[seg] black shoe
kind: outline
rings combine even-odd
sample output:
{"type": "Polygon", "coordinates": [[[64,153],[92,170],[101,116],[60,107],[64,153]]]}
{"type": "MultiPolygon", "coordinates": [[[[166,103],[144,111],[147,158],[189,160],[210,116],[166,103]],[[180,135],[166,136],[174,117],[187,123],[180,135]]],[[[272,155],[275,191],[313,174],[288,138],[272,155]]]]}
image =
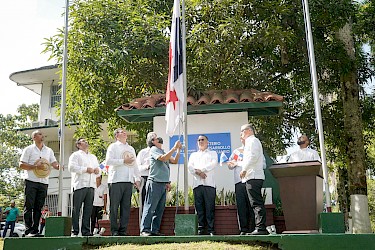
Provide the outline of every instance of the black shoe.
{"type": "Polygon", "coordinates": [[[110,235],[115,236],[119,236],[118,232],[114,232],[110,235]]]}
{"type": "Polygon", "coordinates": [[[266,230],[261,230],[257,229],[252,232],[247,235],[267,235],[270,233],[266,230]]]}
{"type": "Polygon", "coordinates": [[[142,232],[141,231],[140,236],[152,236],[152,233],[148,232],[142,232]]]}
{"type": "Polygon", "coordinates": [[[125,233],[118,233],[118,236],[127,236],[127,234],[125,233]]]}
{"type": "Polygon", "coordinates": [[[93,236],[93,234],[89,233],[85,233],[87,234],[82,234],[82,236],[88,236],[86,237],[93,236]]]}

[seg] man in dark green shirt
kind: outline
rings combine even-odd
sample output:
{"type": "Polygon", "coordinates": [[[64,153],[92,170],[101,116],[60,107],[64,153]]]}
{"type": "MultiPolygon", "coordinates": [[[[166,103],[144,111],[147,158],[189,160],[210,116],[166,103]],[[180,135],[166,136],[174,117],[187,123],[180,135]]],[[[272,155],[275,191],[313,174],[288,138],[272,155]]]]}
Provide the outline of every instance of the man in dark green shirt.
{"type": "Polygon", "coordinates": [[[6,222],[3,233],[2,237],[5,238],[8,229],[10,226],[10,234],[8,235],[12,236],[14,231],[15,224],[17,219],[17,217],[20,213],[18,208],[16,207],[15,206],[15,202],[13,199],[11,202],[11,206],[6,208],[4,212],[6,215],[6,222]]]}

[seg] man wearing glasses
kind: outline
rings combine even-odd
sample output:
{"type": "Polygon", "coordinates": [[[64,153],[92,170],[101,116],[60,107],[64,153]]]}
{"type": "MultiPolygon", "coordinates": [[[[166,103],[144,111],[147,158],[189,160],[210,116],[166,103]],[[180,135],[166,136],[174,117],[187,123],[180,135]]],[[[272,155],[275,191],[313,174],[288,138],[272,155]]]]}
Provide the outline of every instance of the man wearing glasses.
{"type": "Polygon", "coordinates": [[[214,176],[214,170],[218,165],[218,157],[216,152],[208,149],[208,138],[204,135],[200,135],[197,141],[198,147],[198,151],[191,154],[188,163],[189,172],[193,175],[193,190],[195,207],[198,218],[198,234],[201,235],[207,234],[212,236],[215,233],[214,228],[215,202],[216,194],[216,190],[214,176]]]}
{"type": "Polygon", "coordinates": [[[93,207],[94,195],[94,190],[96,186],[96,178],[99,173],[99,163],[96,156],[88,152],[89,144],[84,138],[79,138],[76,142],[76,148],[79,149],[70,156],[69,161],[68,168],[72,175],[73,200],[72,223],[73,228],[71,237],[79,236],[79,218],[82,205],[83,203],[82,223],[81,232],[83,236],[92,236],[90,224],[91,215],[93,207]]]}
{"type": "Polygon", "coordinates": [[[172,148],[166,153],[162,148],[163,140],[154,133],[147,137],[147,143],[150,148],[150,170],[146,185],[146,195],[145,204],[142,216],[141,225],[141,236],[163,236],[160,232],[160,227],[163,214],[165,208],[166,196],[166,192],[169,192],[171,188],[170,181],[170,169],[169,164],[177,164],[180,156],[181,145],[180,141],[177,140],[172,148]]]}
{"type": "Polygon", "coordinates": [[[248,234],[255,235],[265,235],[269,234],[266,228],[266,212],[262,195],[261,194],[261,189],[265,178],[264,169],[263,170],[264,164],[263,150],[262,145],[258,138],[255,137],[255,131],[251,124],[246,124],[241,127],[241,138],[245,140],[245,144],[243,156],[243,160],[234,164],[241,166],[243,170],[239,173],[243,183],[246,183],[246,187],[250,202],[251,208],[253,209],[255,217],[255,230],[248,234]]]}
{"type": "Polygon", "coordinates": [[[112,236],[126,236],[127,228],[130,216],[131,200],[133,183],[139,190],[140,182],[140,176],[136,162],[136,156],[134,148],[127,143],[127,134],[125,130],[119,128],[114,131],[114,135],[117,140],[108,147],[106,155],[106,163],[109,167],[108,174],[108,181],[110,204],[110,224],[112,236]],[[118,210],[120,207],[120,225],[117,224],[118,210]]]}

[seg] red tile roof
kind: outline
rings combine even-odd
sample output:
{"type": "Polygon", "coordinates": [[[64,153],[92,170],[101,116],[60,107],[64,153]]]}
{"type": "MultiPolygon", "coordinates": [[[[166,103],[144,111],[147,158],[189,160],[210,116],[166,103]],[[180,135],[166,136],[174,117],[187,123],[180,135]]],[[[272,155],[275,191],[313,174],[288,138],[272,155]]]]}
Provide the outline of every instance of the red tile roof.
{"type": "MultiPolygon", "coordinates": [[[[270,92],[263,92],[253,89],[234,90],[230,89],[231,90],[212,90],[203,92],[203,94],[198,100],[191,96],[187,96],[187,105],[197,106],[198,105],[217,104],[240,103],[249,103],[277,101],[279,102],[283,101],[284,97],[270,92]]],[[[165,106],[165,94],[155,94],[150,96],[138,98],[129,103],[124,104],[117,108],[116,111],[122,110],[145,109],[152,108],[161,107],[165,106]]]]}

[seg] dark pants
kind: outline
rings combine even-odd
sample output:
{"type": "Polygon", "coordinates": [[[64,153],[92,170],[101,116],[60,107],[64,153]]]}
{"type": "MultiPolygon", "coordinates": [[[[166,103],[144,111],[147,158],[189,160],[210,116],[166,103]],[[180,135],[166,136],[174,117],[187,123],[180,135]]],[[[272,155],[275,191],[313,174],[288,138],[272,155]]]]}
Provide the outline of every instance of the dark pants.
{"type": "Polygon", "coordinates": [[[10,227],[10,232],[9,236],[12,237],[13,235],[15,225],[15,221],[6,221],[2,237],[5,238],[8,228],[10,227]]]}
{"type": "Polygon", "coordinates": [[[93,233],[95,227],[98,222],[98,227],[96,228],[99,228],[99,225],[98,220],[102,219],[103,213],[103,207],[99,206],[93,206],[92,212],[91,215],[91,233],[93,233]]]}
{"type": "Polygon", "coordinates": [[[212,187],[201,185],[193,189],[195,207],[198,218],[198,234],[204,234],[207,227],[207,233],[214,233],[214,225],[215,207],[216,189],[212,187]]]}
{"type": "Polygon", "coordinates": [[[251,179],[246,182],[246,187],[248,194],[251,206],[255,216],[255,229],[264,231],[265,229],[266,231],[266,210],[264,204],[263,198],[261,194],[261,190],[263,183],[264,180],[258,179],[251,179]]]}
{"type": "Polygon", "coordinates": [[[45,226],[45,221],[44,223],[40,223],[39,234],[42,234],[43,232],[43,230],[45,226]]]}
{"type": "Polygon", "coordinates": [[[119,183],[112,183],[108,184],[109,188],[110,206],[110,217],[111,231],[112,235],[116,234],[121,235],[126,235],[128,223],[130,215],[131,202],[132,190],[132,183],[128,182],[121,182],[119,183]],[[120,208],[120,224],[118,227],[117,219],[119,206],[120,208]]]}
{"type": "Polygon", "coordinates": [[[246,232],[244,233],[252,232],[255,228],[255,222],[254,213],[251,207],[249,198],[247,193],[246,184],[247,183],[238,182],[240,183],[235,184],[235,190],[236,200],[237,210],[238,220],[240,231],[241,232],[246,232]]]}
{"type": "Polygon", "coordinates": [[[78,236],[79,232],[79,221],[80,213],[82,205],[83,203],[82,222],[82,226],[81,231],[83,236],[91,235],[90,234],[90,222],[91,214],[93,206],[94,194],[94,188],[85,187],[77,190],[74,190],[73,195],[73,200],[72,223],[73,228],[72,233],[78,236]]]}
{"type": "Polygon", "coordinates": [[[142,177],[144,181],[144,182],[141,193],[142,201],[142,209],[144,206],[144,204],[147,190],[146,187],[148,176],[142,176],[142,177]]]}
{"type": "Polygon", "coordinates": [[[32,234],[36,234],[40,231],[38,229],[41,215],[41,211],[44,204],[47,193],[48,185],[36,182],[33,182],[26,179],[25,184],[25,194],[24,217],[24,221],[26,228],[25,234],[34,233],[32,234]]]}

